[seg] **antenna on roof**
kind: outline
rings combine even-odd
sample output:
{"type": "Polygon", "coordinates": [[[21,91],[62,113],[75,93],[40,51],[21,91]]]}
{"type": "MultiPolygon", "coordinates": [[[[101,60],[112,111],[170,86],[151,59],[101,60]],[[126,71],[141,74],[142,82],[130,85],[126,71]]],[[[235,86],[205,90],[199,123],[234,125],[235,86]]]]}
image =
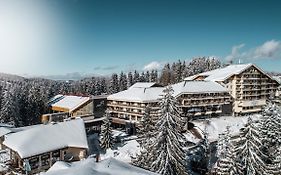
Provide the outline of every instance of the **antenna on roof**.
{"type": "Polygon", "coordinates": [[[146,90],[146,89],[145,87],[144,90],[144,94],[146,90]]]}

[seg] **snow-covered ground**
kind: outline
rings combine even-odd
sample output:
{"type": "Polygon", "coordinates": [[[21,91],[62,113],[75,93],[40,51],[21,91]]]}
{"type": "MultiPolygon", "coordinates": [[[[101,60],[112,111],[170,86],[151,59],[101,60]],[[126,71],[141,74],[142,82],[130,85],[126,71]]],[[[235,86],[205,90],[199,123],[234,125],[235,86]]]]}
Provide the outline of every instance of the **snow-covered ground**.
{"type": "Polygon", "coordinates": [[[106,154],[102,154],[101,156],[101,160],[104,160],[109,158],[112,157],[116,159],[124,162],[131,163],[131,157],[133,157],[137,156],[135,155],[140,153],[140,147],[139,143],[135,140],[129,140],[131,141],[126,141],[124,142],[124,146],[116,148],[118,149],[116,150],[108,149],[106,152],[106,154]]]}
{"type": "MultiPolygon", "coordinates": [[[[200,128],[200,130],[204,131],[206,130],[208,135],[209,141],[212,142],[217,140],[218,139],[218,135],[226,131],[226,127],[229,126],[230,132],[230,133],[232,136],[237,135],[239,134],[239,130],[247,123],[247,120],[249,116],[240,116],[236,117],[230,116],[222,116],[222,117],[197,120],[193,121],[193,122],[196,126],[196,127],[200,128]]],[[[260,118],[262,116],[257,114],[255,115],[251,115],[252,120],[256,120],[260,118]]]]}

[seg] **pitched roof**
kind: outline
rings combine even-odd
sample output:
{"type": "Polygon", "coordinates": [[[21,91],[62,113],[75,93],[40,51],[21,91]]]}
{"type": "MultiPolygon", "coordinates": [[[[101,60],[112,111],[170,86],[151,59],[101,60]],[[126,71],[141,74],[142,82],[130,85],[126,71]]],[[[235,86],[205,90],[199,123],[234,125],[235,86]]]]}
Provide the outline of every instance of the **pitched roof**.
{"type": "Polygon", "coordinates": [[[8,134],[13,133],[19,132],[25,130],[30,129],[41,125],[39,123],[38,125],[34,125],[22,127],[18,127],[18,128],[6,126],[0,127],[0,137],[1,137],[8,134]]]}
{"type": "Polygon", "coordinates": [[[136,83],[128,89],[111,95],[109,95],[107,99],[110,100],[130,101],[135,102],[151,102],[158,101],[159,97],[159,95],[163,92],[164,88],[162,87],[151,87],[156,84],[154,83],[136,83]]]}
{"type": "MultiPolygon", "coordinates": [[[[228,78],[232,76],[233,75],[239,74],[248,68],[254,65],[250,63],[251,64],[244,64],[230,65],[223,68],[219,68],[214,70],[205,72],[192,76],[185,78],[185,80],[194,80],[196,77],[201,76],[205,76],[207,77],[203,80],[212,81],[223,81],[228,78]]],[[[259,67],[258,69],[260,70],[259,67]]]]}
{"type": "Polygon", "coordinates": [[[78,108],[82,105],[89,101],[90,99],[90,97],[77,96],[71,95],[57,95],[51,99],[49,103],[50,106],[54,107],[58,107],[68,109],[70,113],[71,112],[78,108]]]}
{"type": "Polygon", "coordinates": [[[86,136],[84,123],[82,119],[77,119],[73,120],[59,123],[45,125],[41,125],[25,130],[7,135],[3,144],[10,148],[18,153],[21,158],[24,158],[63,148],[68,147],[73,147],[84,148],[88,149],[88,145],[86,136]]]}
{"type": "Polygon", "coordinates": [[[172,94],[176,97],[181,94],[184,93],[202,93],[219,92],[228,92],[228,90],[219,84],[215,82],[209,81],[185,81],[172,85],[173,91],[174,89],[174,94],[172,94]]]}
{"type": "Polygon", "coordinates": [[[129,88],[145,88],[158,87],[162,87],[162,86],[154,82],[138,82],[134,84],[129,88]]]}
{"type": "Polygon", "coordinates": [[[97,163],[96,163],[94,159],[90,158],[85,160],[77,162],[71,163],[60,162],[60,161],[56,162],[45,174],[46,175],[78,175],[76,174],[85,175],[94,175],[92,174],[99,175],[123,175],[127,174],[134,175],[157,175],[157,174],[129,164],[115,159],[113,158],[106,159],[97,163]]]}
{"type": "Polygon", "coordinates": [[[280,86],[281,84],[281,76],[272,76],[274,80],[275,79],[279,84],[280,86]]]}

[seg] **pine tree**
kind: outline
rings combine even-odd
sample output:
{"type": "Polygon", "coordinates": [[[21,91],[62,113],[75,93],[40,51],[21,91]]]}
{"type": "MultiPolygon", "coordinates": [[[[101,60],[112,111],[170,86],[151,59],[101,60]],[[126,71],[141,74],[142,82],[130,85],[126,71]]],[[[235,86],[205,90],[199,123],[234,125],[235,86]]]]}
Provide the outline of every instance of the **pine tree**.
{"type": "Polygon", "coordinates": [[[110,115],[109,111],[106,111],[105,116],[105,118],[103,122],[104,122],[102,126],[101,127],[101,148],[103,148],[105,150],[113,147],[113,142],[112,131],[110,119],[110,115]]]}
{"type": "Polygon", "coordinates": [[[145,74],[146,73],[142,72],[139,78],[139,82],[146,82],[145,74]]]}
{"type": "Polygon", "coordinates": [[[134,84],[133,79],[133,77],[132,72],[129,72],[127,78],[128,76],[128,82],[127,86],[128,88],[132,86],[134,84]]]}
{"type": "Polygon", "coordinates": [[[218,159],[223,158],[224,158],[226,153],[227,153],[229,146],[230,142],[230,133],[229,126],[227,126],[226,129],[226,131],[221,134],[219,134],[219,136],[217,144],[217,153],[216,155],[218,159]]]}
{"type": "Polygon", "coordinates": [[[138,83],[136,82],[140,82],[140,76],[138,71],[136,70],[134,71],[133,80],[133,84],[138,83]]]}
{"type": "Polygon", "coordinates": [[[235,142],[234,154],[236,158],[236,162],[243,168],[241,170],[243,174],[266,174],[266,165],[264,161],[268,158],[267,157],[260,149],[262,147],[262,143],[260,139],[260,134],[258,129],[259,125],[258,123],[254,123],[250,117],[249,116],[246,126],[240,130],[240,134],[239,135],[240,137],[236,143],[235,142]]]}
{"type": "Polygon", "coordinates": [[[17,117],[18,113],[16,109],[17,106],[15,102],[16,99],[13,94],[15,89],[13,88],[8,88],[10,89],[5,89],[4,92],[1,106],[2,106],[0,115],[1,117],[1,123],[5,123],[15,125],[15,118],[17,117]]]}
{"type": "Polygon", "coordinates": [[[145,112],[143,118],[141,122],[139,134],[141,139],[141,146],[146,145],[147,142],[151,141],[152,137],[153,138],[155,131],[155,122],[153,121],[153,117],[150,115],[151,109],[149,105],[147,105],[145,109],[145,112]]]}
{"type": "Polygon", "coordinates": [[[119,85],[120,91],[126,90],[127,88],[127,78],[126,74],[125,74],[122,72],[121,71],[119,78],[119,85]]]}
{"type": "Polygon", "coordinates": [[[218,157],[217,164],[217,174],[220,175],[234,175],[241,174],[241,172],[239,172],[239,168],[237,163],[235,161],[235,157],[234,152],[233,154],[234,149],[233,145],[230,140],[230,131],[228,126],[227,129],[220,137],[218,141],[217,152],[217,159],[218,157]]]}
{"type": "Polygon", "coordinates": [[[158,82],[158,74],[157,70],[152,70],[151,73],[150,78],[150,82],[158,82]]]}
{"type": "Polygon", "coordinates": [[[168,64],[170,63],[166,64],[162,70],[162,73],[160,79],[160,83],[162,83],[164,85],[169,85],[171,82],[171,73],[170,64],[168,64]]]}
{"type": "Polygon", "coordinates": [[[148,71],[146,71],[145,76],[145,82],[150,82],[150,72],[148,71]]]}
{"type": "Polygon", "coordinates": [[[242,168],[238,166],[240,165],[238,164],[237,163],[235,157],[233,148],[234,149],[232,144],[231,143],[228,147],[227,152],[226,152],[224,157],[220,158],[217,162],[217,174],[220,175],[238,175],[243,173],[240,171],[238,171],[242,168]]]}
{"type": "Polygon", "coordinates": [[[143,165],[143,168],[145,168],[163,175],[181,175],[186,174],[185,164],[185,153],[183,149],[185,145],[185,138],[181,132],[181,127],[183,123],[182,119],[180,116],[181,112],[176,99],[172,95],[173,91],[170,85],[163,91],[164,95],[160,103],[161,113],[159,120],[156,125],[157,129],[155,132],[155,136],[154,141],[144,146],[146,154],[139,156],[139,164],[143,165]]]}
{"type": "Polygon", "coordinates": [[[118,79],[118,75],[114,73],[113,75],[112,73],[112,75],[109,88],[109,93],[112,94],[119,92],[119,86],[118,79]]]}
{"type": "Polygon", "coordinates": [[[281,172],[280,168],[278,168],[278,162],[280,159],[278,157],[280,153],[281,145],[281,115],[280,117],[281,112],[280,108],[276,105],[269,102],[267,106],[265,107],[261,121],[261,128],[262,148],[263,153],[267,155],[268,157],[269,158],[264,161],[268,164],[267,174],[277,174],[281,172]]]}
{"type": "Polygon", "coordinates": [[[261,122],[261,133],[263,137],[262,138],[263,145],[264,145],[267,147],[274,147],[273,149],[281,145],[281,112],[280,107],[279,107],[276,105],[271,103],[270,102],[264,110],[263,115],[261,122]]]}

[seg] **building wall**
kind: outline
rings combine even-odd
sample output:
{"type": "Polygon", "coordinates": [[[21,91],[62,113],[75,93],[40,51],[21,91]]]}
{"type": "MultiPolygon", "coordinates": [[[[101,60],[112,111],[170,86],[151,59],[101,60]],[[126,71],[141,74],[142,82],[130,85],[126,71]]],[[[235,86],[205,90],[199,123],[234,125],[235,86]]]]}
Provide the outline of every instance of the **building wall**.
{"type": "MultiPolygon", "coordinates": [[[[80,148],[68,147],[70,148],[66,148],[52,151],[37,155],[27,158],[25,158],[29,163],[31,167],[31,172],[28,173],[31,174],[35,174],[44,171],[48,170],[56,161],[70,161],[68,162],[78,161],[83,159],[86,158],[87,151],[88,150],[84,148],[80,148]],[[70,156],[71,160],[67,158],[69,158],[70,156]]],[[[19,168],[24,172],[23,164],[24,160],[17,153],[13,151],[11,151],[11,159],[13,162],[13,168],[19,168]]]]}
{"type": "Polygon", "coordinates": [[[111,113],[113,120],[113,122],[117,122],[121,124],[123,124],[127,121],[132,122],[137,122],[137,123],[141,121],[145,112],[145,109],[148,104],[150,105],[151,111],[151,116],[157,116],[158,114],[159,108],[157,102],[150,103],[130,102],[122,101],[108,100],[107,104],[108,108],[108,109],[111,113]],[[122,120],[117,120],[120,119],[122,120]]]}
{"type": "MultiPolygon", "coordinates": [[[[224,114],[231,114],[232,110],[225,110],[230,108],[226,108],[225,107],[223,111],[223,105],[232,105],[232,100],[231,95],[227,92],[220,93],[212,93],[190,94],[183,94],[178,97],[177,98],[183,110],[183,117],[187,116],[211,116],[224,114]],[[189,112],[195,110],[198,112],[189,112]]],[[[112,114],[113,122],[125,125],[126,121],[128,122],[137,122],[137,123],[141,121],[146,107],[149,103],[151,110],[151,116],[154,116],[156,119],[159,114],[159,110],[160,110],[158,102],[151,103],[129,102],[124,101],[108,100],[107,107],[112,114]]]]}
{"type": "Polygon", "coordinates": [[[91,101],[87,103],[71,113],[71,116],[78,116],[90,114],[93,114],[93,110],[94,106],[93,107],[93,102],[91,99],[91,101]]]}
{"type": "Polygon", "coordinates": [[[233,111],[227,109],[232,109],[225,106],[230,105],[232,105],[232,99],[231,95],[227,92],[221,92],[219,93],[212,92],[208,93],[184,94],[181,95],[177,98],[183,110],[183,115],[192,117],[203,116],[215,116],[223,114],[229,114],[233,111]]]}
{"type": "Polygon", "coordinates": [[[261,108],[266,105],[266,101],[270,96],[274,96],[276,92],[278,86],[277,82],[273,80],[266,75],[261,72],[253,66],[238,75],[235,75],[222,82],[219,83],[230,90],[231,94],[234,99],[233,108],[233,112],[236,114],[241,114],[259,112],[263,109],[261,108]]]}

